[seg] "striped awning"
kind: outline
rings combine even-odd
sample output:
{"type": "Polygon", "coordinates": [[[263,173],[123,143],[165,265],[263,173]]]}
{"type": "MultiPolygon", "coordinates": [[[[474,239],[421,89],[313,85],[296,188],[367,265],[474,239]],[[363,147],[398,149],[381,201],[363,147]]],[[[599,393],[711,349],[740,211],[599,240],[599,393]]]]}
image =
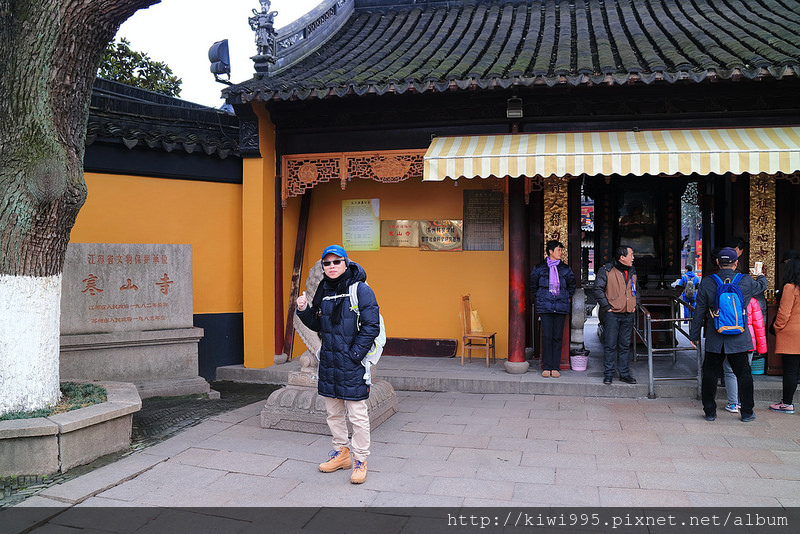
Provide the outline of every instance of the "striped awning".
{"type": "Polygon", "coordinates": [[[623,131],[607,131],[452,137],[435,138],[424,156],[424,181],[439,181],[449,178],[542,176],[616,175],[672,175],[742,173],[793,173],[800,170],[800,127],[717,129],[623,131]]]}

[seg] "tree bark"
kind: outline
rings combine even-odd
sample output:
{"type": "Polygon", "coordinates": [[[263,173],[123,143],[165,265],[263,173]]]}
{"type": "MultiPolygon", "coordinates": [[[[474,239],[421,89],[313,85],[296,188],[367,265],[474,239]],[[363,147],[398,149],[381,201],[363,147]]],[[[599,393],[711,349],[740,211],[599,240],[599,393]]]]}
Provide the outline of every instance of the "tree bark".
{"type": "Polygon", "coordinates": [[[0,0],[0,318],[0,412],[37,409],[56,402],[59,394],[58,382],[60,281],[69,234],[86,196],[83,168],[85,134],[91,88],[103,50],[124,21],[139,9],[154,4],[160,0],[0,0]]]}

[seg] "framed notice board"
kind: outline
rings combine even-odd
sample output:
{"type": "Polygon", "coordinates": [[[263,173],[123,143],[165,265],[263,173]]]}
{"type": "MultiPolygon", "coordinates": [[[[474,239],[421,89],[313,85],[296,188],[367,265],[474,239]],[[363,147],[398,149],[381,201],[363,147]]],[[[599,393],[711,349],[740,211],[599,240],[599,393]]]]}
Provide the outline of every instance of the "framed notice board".
{"type": "Polygon", "coordinates": [[[466,251],[502,251],[504,246],[504,196],[502,192],[483,190],[463,190],[463,240],[462,249],[466,251]]]}

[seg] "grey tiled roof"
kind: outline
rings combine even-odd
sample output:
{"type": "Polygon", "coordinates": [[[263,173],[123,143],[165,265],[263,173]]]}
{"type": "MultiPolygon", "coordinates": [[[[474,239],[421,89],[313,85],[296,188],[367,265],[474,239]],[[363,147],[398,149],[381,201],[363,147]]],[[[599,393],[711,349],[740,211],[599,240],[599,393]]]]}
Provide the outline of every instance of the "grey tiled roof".
{"type": "Polygon", "coordinates": [[[224,159],[230,155],[239,156],[239,123],[235,115],[226,112],[108,80],[97,78],[93,87],[87,126],[86,145],[101,141],[121,142],[129,149],[139,146],[170,152],[176,150],[191,153],[196,152],[224,159]]]}
{"type": "Polygon", "coordinates": [[[300,60],[269,75],[261,75],[227,89],[228,102],[245,102],[253,100],[323,98],[333,96],[493,88],[513,86],[645,83],[769,77],[797,77],[800,64],[800,0],[524,0],[466,1],[355,0],[355,10],[342,28],[328,36],[323,45],[300,60]]]}

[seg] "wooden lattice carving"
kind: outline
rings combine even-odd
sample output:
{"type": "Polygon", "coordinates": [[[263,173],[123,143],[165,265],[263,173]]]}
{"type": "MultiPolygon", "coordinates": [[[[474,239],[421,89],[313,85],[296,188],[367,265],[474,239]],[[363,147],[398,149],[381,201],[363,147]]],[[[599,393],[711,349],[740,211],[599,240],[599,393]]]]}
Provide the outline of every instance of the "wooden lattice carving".
{"type": "Polygon", "coordinates": [[[317,184],[339,179],[343,190],[346,186],[343,177],[341,157],[321,157],[313,155],[311,156],[287,156],[283,158],[283,186],[282,205],[285,206],[288,198],[302,195],[306,190],[312,188],[317,184]]]}
{"type": "Polygon", "coordinates": [[[423,163],[424,149],[413,151],[392,151],[289,155],[282,158],[283,175],[282,204],[285,208],[288,198],[302,195],[307,190],[318,184],[338,179],[343,190],[346,188],[347,181],[356,178],[369,179],[383,183],[394,183],[413,178],[421,178],[423,173],[423,163]]]}

